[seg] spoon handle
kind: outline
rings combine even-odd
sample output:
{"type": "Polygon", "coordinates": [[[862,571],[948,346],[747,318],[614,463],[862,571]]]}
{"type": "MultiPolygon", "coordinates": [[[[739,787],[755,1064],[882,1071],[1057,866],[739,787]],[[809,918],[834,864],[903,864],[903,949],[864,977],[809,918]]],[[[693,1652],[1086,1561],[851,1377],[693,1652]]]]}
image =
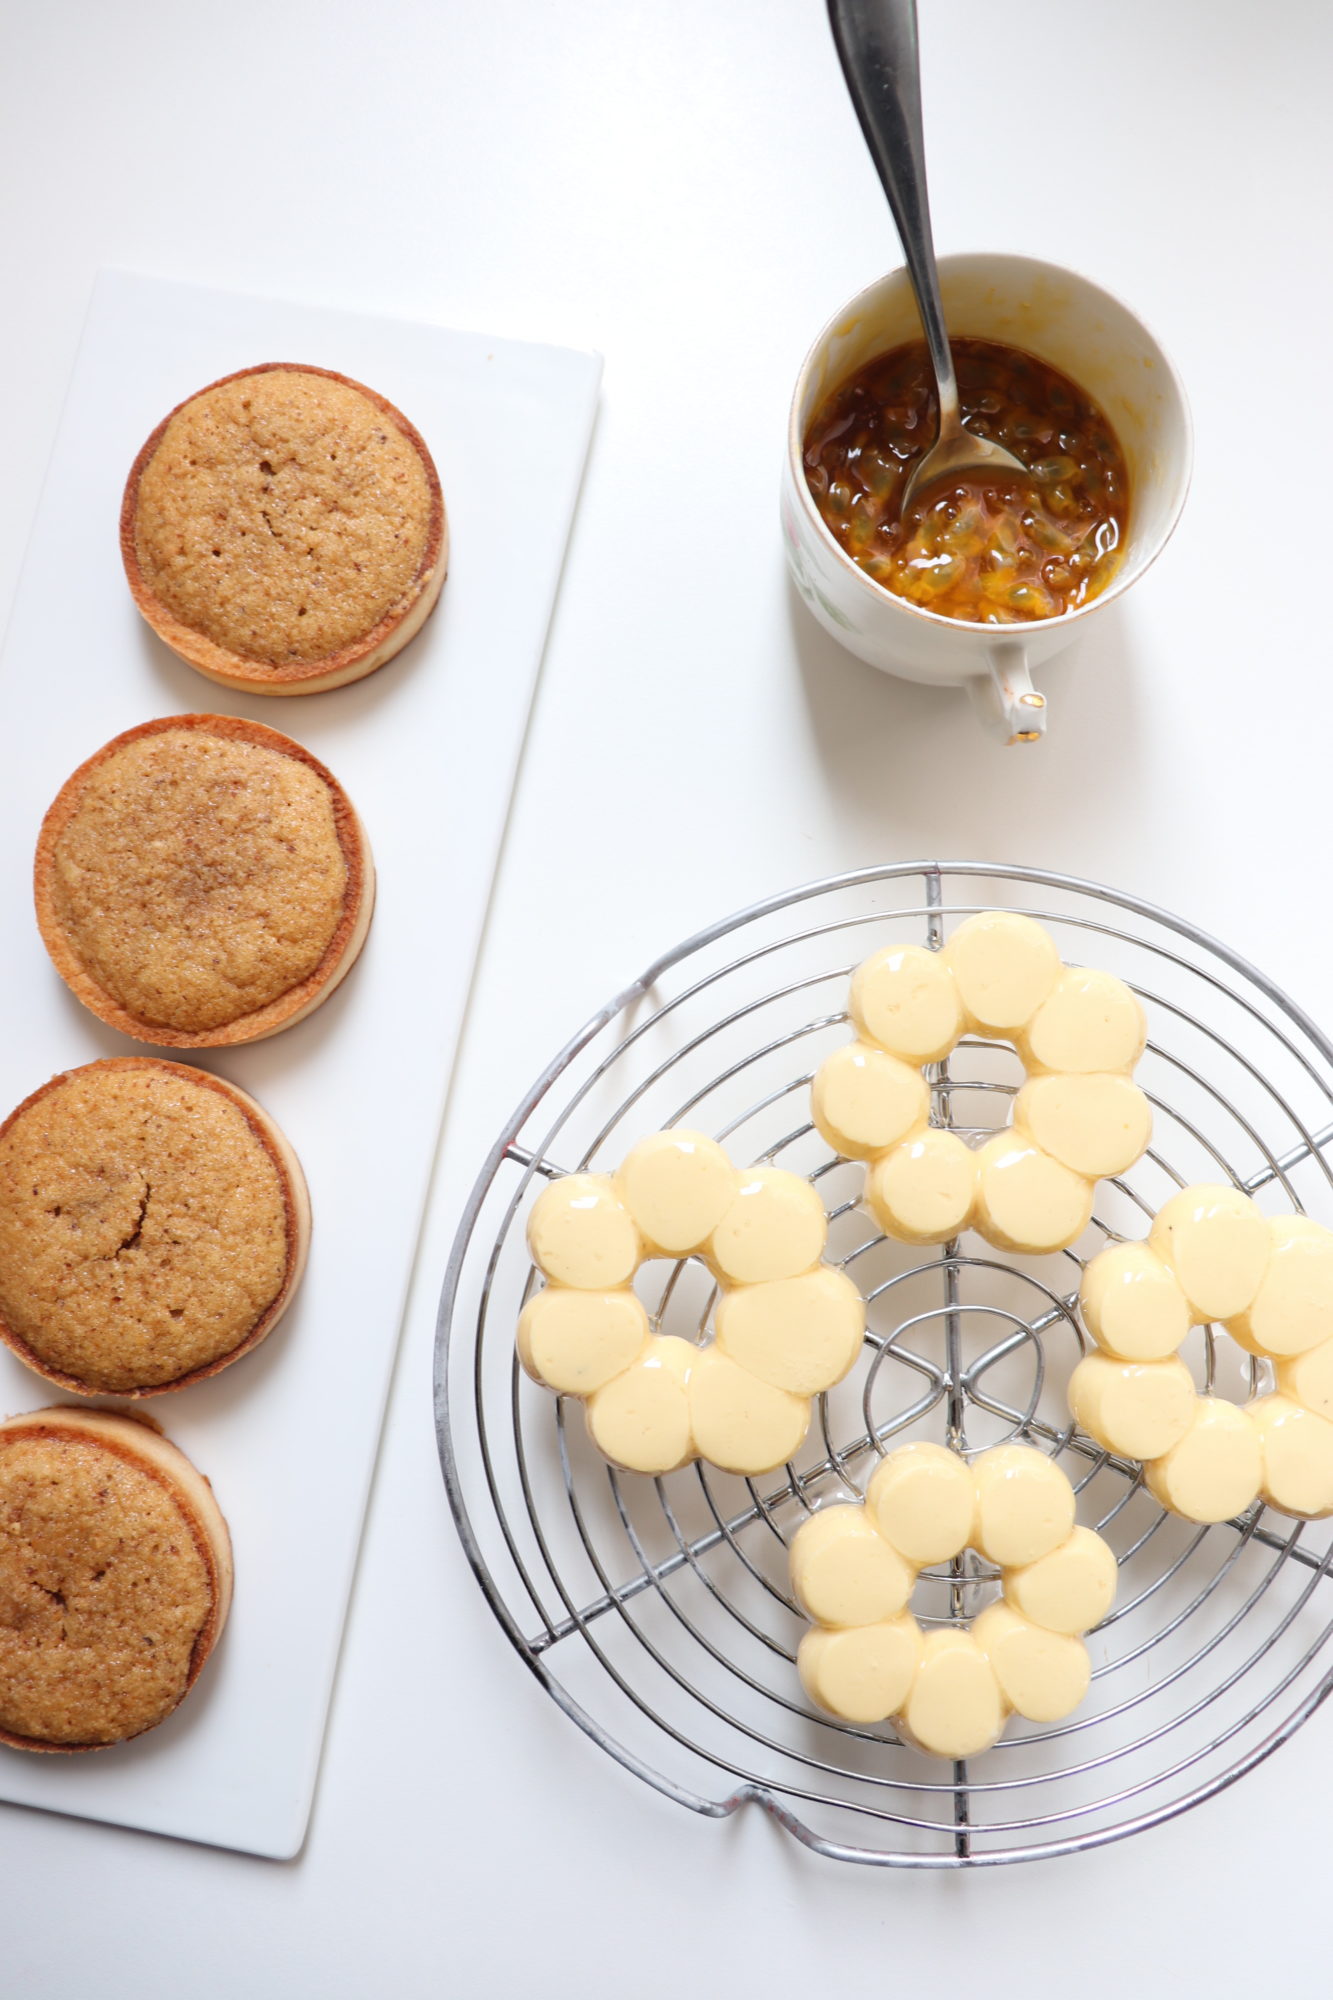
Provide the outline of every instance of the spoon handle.
{"type": "Polygon", "coordinates": [[[960,420],[957,385],[940,298],[930,221],[922,121],[917,26],[915,0],[828,0],[829,19],[847,87],[896,223],[916,297],[939,393],[941,429],[956,428],[960,420]]]}

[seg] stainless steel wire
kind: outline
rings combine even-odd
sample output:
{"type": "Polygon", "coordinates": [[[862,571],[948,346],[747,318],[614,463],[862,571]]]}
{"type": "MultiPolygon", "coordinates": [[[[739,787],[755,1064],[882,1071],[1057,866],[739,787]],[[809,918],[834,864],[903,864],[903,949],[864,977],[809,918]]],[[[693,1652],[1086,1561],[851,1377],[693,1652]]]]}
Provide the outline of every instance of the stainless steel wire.
{"type": "MultiPolygon", "coordinates": [[[[1102,886],[1023,867],[921,862],[871,869],[806,886],[740,913],[670,951],[595,1016],[539,1077],[493,1146],[465,1208],[443,1287],[436,1348],[436,1418],[444,1478],[468,1558],[511,1644],[565,1712],[624,1766],[692,1811],[715,1818],[756,1803],[803,1843],[830,1857],[879,1865],[961,1868],[1078,1851],[1153,1825],[1218,1793],[1285,1741],[1333,1687],[1330,1531],[1254,1510],[1235,1522],[1200,1530],[1161,1512],[1136,1465],[1100,1450],[1069,1419],[1065,1385],[1085,1345],[1075,1306],[1080,1263],[1111,1237],[1136,1234],[1174,1187],[1217,1178],[1247,1189],[1273,1214],[1301,1209],[1333,1224],[1333,1044],[1260,971],[1183,920],[1102,886]],[[699,1464],[659,1481],[616,1473],[589,1445],[578,1405],[536,1389],[514,1363],[514,1324],[533,1283],[523,1221],[545,1177],[579,1168],[611,1169],[640,1135],[679,1122],[712,1130],[740,1161],[778,1161],[818,1184],[830,1218],[830,1257],[853,1274],[869,1305],[862,1363],[818,1408],[801,1456],[769,1479],[744,1481],[699,1464]],[[885,1240],[859,1205],[861,1168],[833,1157],[808,1122],[808,1080],[821,1058],[847,1036],[844,998],[850,969],[881,942],[939,942],[964,915],[992,906],[1025,910],[1049,926],[1065,958],[1119,972],[1144,998],[1151,1038],[1138,1075],[1154,1104],[1154,1144],[1129,1176],[1102,1185],[1087,1235],[1060,1257],[1008,1259],[966,1238],[925,1254],[885,1240]],[[1095,1672],[1088,1702],[1064,1724],[1016,1727],[986,1756],[951,1766],[921,1756],[884,1728],[846,1726],[810,1708],[793,1667],[803,1622],[787,1588],[787,1542],[814,1503],[861,1490],[878,1454],[919,1435],[972,1451],[1018,1436],[1064,1462],[1079,1494],[1079,1517],[1112,1540],[1122,1570],[1118,1601],[1091,1641],[1095,1672]]],[[[972,1136],[1004,1123],[1022,1071],[1007,1046],[973,1039],[931,1073],[934,1117],[972,1136]]],[[[701,1266],[649,1264],[639,1286],[659,1328],[707,1339],[715,1290],[701,1266]]],[[[993,1569],[971,1554],[921,1578],[913,1609],[926,1622],[972,1617],[999,1589],[993,1569]]],[[[1240,1400],[1266,1385],[1265,1367],[1204,1328],[1185,1352],[1199,1385],[1240,1400]]]]}

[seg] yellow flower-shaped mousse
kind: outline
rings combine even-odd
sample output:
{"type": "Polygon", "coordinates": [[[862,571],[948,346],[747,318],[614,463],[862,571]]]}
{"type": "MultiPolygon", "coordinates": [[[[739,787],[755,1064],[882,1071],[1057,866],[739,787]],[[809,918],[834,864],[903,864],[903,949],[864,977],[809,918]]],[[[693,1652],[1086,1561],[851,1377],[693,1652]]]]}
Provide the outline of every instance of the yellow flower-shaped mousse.
{"type": "Polygon", "coordinates": [[[534,1380],[559,1393],[583,1398],[590,1436],[609,1460],[628,1470],[663,1475],[698,1457],[738,1475],[770,1471],[796,1454],[810,1425],[811,1398],[843,1379],[858,1357],[865,1330],[865,1304],[849,1277],[822,1262],[828,1225],[818,1192],[801,1176],[768,1166],[737,1170],[717,1142],[700,1133],[672,1129],[641,1140],[613,1176],[579,1173],[560,1178],[542,1190],[526,1225],[530,1254],[547,1283],[526,1302],[516,1338],[521,1364],[534,1380]],[[704,1259],[719,1286],[712,1341],[704,1346],[655,1331],[632,1283],[645,1259],[704,1259]]]}
{"type": "Polygon", "coordinates": [[[1159,1210],[1146,1242],[1118,1242],[1088,1262],[1080,1291],[1082,1318],[1097,1347],[1075,1369],[1068,1388],[1071,1412],[1081,1427],[1108,1451],[1144,1462],[1147,1484],[1162,1506],[1198,1524],[1233,1519],[1260,1498],[1277,1511],[1305,1520],[1333,1514],[1333,1232],[1301,1214],[1267,1218],[1250,1198],[1233,1187],[1204,1185],[1183,1189],[1159,1210]],[[1246,1352],[1271,1363],[1276,1392],[1258,1396],[1242,1409],[1213,1395],[1200,1395],[1177,1352],[1193,1324],[1221,1324],[1246,1352]]]}
{"type": "Polygon", "coordinates": [[[1090,1684],[1090,1658],[1081,1636],[1104,1618],[1115,1596],[1116,1557],[1102,1537],[1075,1524],[1075,1493],[1062,1470],[1032,1446],[999,1445],[971,1463],[940,1445],[913,1442],[887,1455],[870,1481],[864,1503],[835,1503],[818,1509],[793,1537],[789,1561],[793,1594],[813,1625],[800,1642],[796,1663],[806,1692],[820,1707],[847,1721],[868,1725],[893,1717],[904,1739],[933,1754],[955,1759],[975,1755],[995,1744],[1012,1712],[1039,1723],[1060,1720],[1078,1707],[1090,1684]],[[1003,1594],[969,1625],[943,1624],[924,1633],[908,1607],[920,1570],[952,1560],[970,1546],[999,1570],[1003,1594]]]}
{"type": "Polygon", "coordinates": [[[1051,936],[1037,922],[1014,912],[990,911],[965,919],[939,953],[914,945],[883,949],[856,968],[848,1007],[859,1038],[827,1057],[813,1080],[812,1115],[819,1132],[838,1154],[867,1161],[866,1198],[885,1234],[914,1245],[943,1242],[971,1226],[999,1249],[1035,1253],[1064,1249],[1088,1226],[1096,1180],[1124,1172],[1140,1157],[1151,1135],[1151,1109],[1131,1075],[1147,1041],[1143,1009],[1125,982],[1105,972],[1063,965],[1051,936]],[[1012,1103],[1012,1125],[973,1150],[957,1132],[930,1125],[931,1098],[923,1067],[945,1059],[967,1033],[1012,1043],[1023,1062],[1027,1079],[1012,1103]]]}

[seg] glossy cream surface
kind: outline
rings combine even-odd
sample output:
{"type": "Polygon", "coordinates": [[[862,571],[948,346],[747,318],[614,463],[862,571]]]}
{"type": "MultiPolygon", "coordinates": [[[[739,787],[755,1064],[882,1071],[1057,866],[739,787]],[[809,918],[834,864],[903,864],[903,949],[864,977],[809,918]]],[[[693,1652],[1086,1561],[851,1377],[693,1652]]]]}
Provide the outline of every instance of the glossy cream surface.
{"type": "Polygon", "coordinates": [[[1263,1471],[1263,1457],[1259,1435],[1242,1410],[1219,1398],[1199,1398],[1189,1431],[1169,1452],[1145,1465],[1145,1482],[1164,1507],[1200,1524],[1230,1520],[1243,1513],[1258,1497],[1263,1471]]]}
{"type": "Polygon", "coordinates": [[[606,1457],[626,1470],[660,1475],[676,1469],[696,1455],[691,1426],[689,1382],[697,1351],[692,1344],[671,1335],[653,1337],[638,1358],[590,1396],[585,1405],[590,1436],[606,1457]]]}
{"type": "Polygon", "coordinates": [[[858,1039],[826,1056],[813,1078],[810,1116],[835,1154],[867,1162],[865,1198],[886,1236],[915,1245],[946,1242],[971,1227],[1000,1249],[1038,1256],[1071,1247],[1089,1224],[1096,1181],[1128,1171],[1149,1144],[1153,1122],[1149,1100],[1130,1075],[1145,1047],[1146,1021],[1136,995],[1114,974],[1062,964],[1054,940],[1040,924],[1016,911],[979,911],[959,923],[941,949],[892,944],[872,954],[853,971],[848,1008],[858,1039]],[[932,1103],[928,1066],[946,1058],[964,1035],[1011,1042],[1029,1073],[1013,1104],[1011,1126],[986,1139],[951,1129],[960,1099],[932,1103]]]}
{"type": "Polygon", "coordinates": [[[1257,1290],[1247,1306],[1227,1319],[1227,1331],[1250,1352],[1279,1358],[1300,1354],[1333,1337],[1333,1233],[1305,1215],[1294,1215],[1268,1219],[1269,1257],[1257,1290]]]}
{"type": "Polygon", "coordinates": [[[1127,1074],[1116,1073],[1048,1073],[1029,1079],[1014,1101],[1013,1123],[1065,1167],[1092,1180],[1123,1174],[1141,1157],[1152,1133],[1152,1109],[1144,1093],[1127,1074]]]}
{"type": "Polygon", "coordinates": [[[910,945],[883,949],[864,962],[853,975],[850,1004],[852,1019],[871,1041],[916,1065],[941,1059],[954,1046],[964,1028],[965,1018],[957,985],[941,955],[919,946],[910,945]]]}
{"type": "MultiPolygon", "coordinates": [[[[1333,1508],[1333,1231],[1303,1214],[1267,1216],[1252,1199],[1234,1187],[1205,1184],[1182,1189],[1165,1203],[1152,1224],[1147,1242],[1110,1245],[1086,1266],[1079,1297],[1084,1321],[1100,1351],[1083,1359],[1070,1380],[1070,1409],[1079,1425],[1107,1450],[1144,1461],[1147,1486],[1164,1507],[1200,1524],[1235,1519],[1259,1500],[1293,1518],[1321,1518],[1333,1508]],[[1174,1356],[1193,1323],[1211,1321],[1272,1371],[1277,1394],[1258,1393],[1242,1410],[1214,1395],[1197,1396],[1189,1373],[1174,1356]]],[[[1264,1391],[1264,1375],[1250,1363],[1251,1381],[1264,1391]]]]}
{"type": "Polygon", "coordinates": [[[749,1284],[795,1277],[811,1269],[822,1257],[828,1232],[821,1196],[811,1184],[790,1172],[770,1167],[757,1167],[739,1174],[736,1191],[716,1226],[709,1241],[709,1255],[720,1276],[736,1284],[749,1284]]]}
{"type": "Polygon", "coordinates": [[[1032,1447],[1013,1443],[985,1453],[973,1464],[976,1498],[972,1544],[991,1561],[1002,1567],[1029,1564],[1048,1553],[1066,1538],[1074,1525],[1075,1503],[1069,1480],[1055,1463],[1032,1447]]]}
{"type": "Polygon", "coordinates": [[[982,1032],[1006,1036],[1022,1028],[1052,991],[1062,971],[1059,953],[1050,934],[1032,919],[1011,912],[991,911],[976,913],[958,926],[943,951],[954,974],[962,1004],[969,1021],[982,1032]]]}
{"type": "Polygon", "coordinates": [[[749,1475],[773,1469],[793,1458],[803,1442],[810,1422],[810,1401],[762,1380],[713,1345],[696,1352],[689,1379],[689,1422],[697,1454],[726,1471],[749,1475]]]}
{"type": "Polygon", "coordinates": [[[1066,966],[1050,995],[1034,1013],[1022,1035],[1022,1050],[1029,1068],[1035,1071],[1064,1071],[1082,1074],[1131,1070],[1142,1054],[1146,1043],[1146,1022],[1141,1005],[1125,983],[1107,972],[1089,968],[1066,966]]]}
{"type": "MultiPolygon", "coordinates": [[[[554,1391],[584,1398],[589,1435],[608,1459],[625,1470],[661,1476],[699,1457],[743,1477],[775,1470],[798,1452],[810,1425],[812,1397],[833,1388],[855,1365],[865,1334],[865,1305],[852,1278],[822,1261],[828,1224],[819,1190],[799,1174],[767,1165],[737,1169],[717,1140],[687,1128],[671,1128],[639,1139],[613,1175],[581,1172],[554,1179],[535,1196],[527,1221],[528,1250],[547,1283],[526,1301],[515,1334],[519,1361],[533,1380],[554,1391]],[[682,1339],[651,1322],[632,1284],[644,1260],[692,1257],[707,1265],[717,1286],[710,1340],[682,1339]]],[[[658,1311],[669,1320],[674,1278],[658,1311]]]]}
{"type": "Polygon", "coordinates": [[[642,1259],[644,1247],[631,1215],[618,1198],[608,1177],[589,1174],[572,1174],[551,1183],[540,1193],[529,1215],[526,1238],[533,1261],[551,1281],[581,1289],[601,1291],[628,1283],[642,1259]]]}
{"type": "Polygon", "coordinates": [[[1248,1404],[1247,1413],[1258,1434],[1262,1456],[1261,1494],[1266,1503],[1291,1516],[1306,1519],[1322,1518],[1333,1513],[1333,1422],[1281,1395],[1269,1395],[1248,1404]]]}
{"type": "Polygon", "coordinates": [[[900,1708],[910,1690],[923,1654],[923,1637],[919,1626],[908,1613],[861,1627],[812,1628],[803,1635],[797,1653],[798,1672],[807,1693],[820,1707],[847,1721],[862,1724],[877,1723],[900,1708]]]}
{"type": "Polygon", "coordinates": [[[953,1559],[968,1545],[973,1525],[975,1490],[971,1470],[960,1456],[946,1447],[923,1441],[902,1446],[881,1461],[866,1489],[866,1506],[884,1539],[918,1567],[953,1559]]]}
{"type": "Polygon", "coordinates": [[[1108,1450],[1131,1459],[1148,1460],[1162,1456],[1184,1436],[1192,1423],[1197,1391],[1188,1369],[1175,1357],[1146,1362],[1128,1362],[1098,1353],[1086,1355],[1073,1372],[1069,1387],[1069,1407],[1081,1427],[1108,1450]]]}
{"type": "Polygon", "coordinates": [[[673,1129],[650,1135],[632,1149],[614,1176],[615,1193],[628,1211],[651,1252],[672,1255],[688,1253],[710,1235],[734,1199],[738,1176],[723,1148],[707,1135],[684,1129],[673,1129]]]}
{"type": "Polygon", "coordinates": [[[723,1293],[714,1312],[718,1348],[761,1380],[793,1394],[808,1396],[827,1390],[845,1377],[861,1354],[866,1322],[865,1305],[854,1282],[842,1271],[823,1265],[794,1278],[736,1287],[723,1293]]]}
{"type": "Polygon", "coordinates": [[[1107,1353],[1128,1361],[1155,1361],[1175,1354],[1189,1332],[1192,1321],[1191,1308],[1172,1270],[1144,1243],[1125,1242],[1108,1247],[1086,1265],[1080,1289],[1080,1305],[1090,1333],[1107,1353]]]}
{"type": "Polygon", "coordinates": [[[931,1631],[925,1636],[920,1663],[901,1716],[906,1733],[923,1749],[938,1756],[956,1759],[975,1755],[993,1746],[1002,1732],[1009,1708],[989,1660],[973,1635],[960,1629],[946,1627],[931,1631]]]}
{"type": "Polygon", "coordinates": [[[986,1451],[973,1461],[924,1439],[894,1449],[876,1467],[862,1505],[841,1501],[823,1506],[800,1526],[789,1547],[789,1575],[796,1602],[815,1627],[799,1643],[798,1665],[804,1689],[819,1706],[849,1722],[872,1723],[893,1717],[904,1740],[934,1755],[956,1758],[978,1754],[996,1741],[1011,1710],[1035,1721],[1056,1721],[1076,1708],[1089,1686],[1090,1660],[1079,1636],[1103,1619],[1114,1596],[1118,1562],[1107,1542],[1076,1524],[1074,1490],[1061,1467],[1030,1446],[1013,1443],[986,1451]],[[970,1546],[998,1566],[1004,1597],[986,1608],[970,1627],[954,1622],[919,1633],[911,1616],[910,1599],[919,1571],[957,1558],[970,1546]]]}
{"type": "Polygon", "coordinates": [[[848,1157],[869,1157],[890,1147],[926,1122],[930,1103],[929,1090],[921,1070],[880,1048],[856,1041],[834,1052],[819,1068],[812,1089],[812,1114],[818,1130],[834,1150],[848,1157]]]}
{"type": "Polygon", "coordinates": [[[1091,1662],[1087,1647],[1080,1637],[1042,1628],[1002,1599],[986,1607],[972,1624],[973,1637],[989,1659],[1003,1695],[1015,1712],[1032,1722],[1043,1723],[1057,1721],[1072,1713],[1084,1698],[1090,1684],[1091,1662]]]}
{"type": "Polygon", "coordinates": [[[982,1232],[997,1246],[1019,1252],[1043,1253],[1062,1248],[1080,1235],[1091,1217],[1093,1184],[1058,1161],[1019,1130],[1009,1130],[987,1141],[977,1153],[977,1219],[982,1232]]]}
{"type": "Polygon", "coordinates": [[[1093,1531],[1076,1525],[1060,1545],[1005,1578],[1005,1595],[1012,1607],[1037,1625],[1054,1633],[1077,1635],[1100,1623],[1114,1600],[1118,1569],[1111,1548],[1093,1531]]]}
{"type": "Polygon", "coordinates": [[[1202,1185],[1183,1190],[1160,1208],[1149,1235],[1150,1248],[1172,1269],[1190,1303],[1193,1317],[1200,1322],[1223,1320],[1248,1308],[1256,1296],[1270,1260],[1271,1240],[1266,1220],[1250,1199],[1234,1187],[1202,1185]]]}
{"type": "Polygon", "coordinates": [[[822,1507],[798,1531],[791,1545],[790,1573],[793,1589],[806,1615],[820,1624],[846,1626],[870,1625],[894,1616],[905,1608],[915,1582],[916,1569],[882,1538],[862,1507],[850,1503],[822,1507]]]}
{"type": "Polygon", "coordinates": [[[649,1340],[649,1317],[635,1294],[627,1289],[598,1292],[549,1285],[529,1299],[519,1319],[517,1339],[520,1360],[532,1379],[560,1393],[590,1395],[635,1360],[649,1340]]]}
{"type": "Polygon", "coordinates": [[[943,1242],[960,1233],[970,1220],[975,1206],[978,1168],[975,1154],[958,1134],[938,1128],[927,1128],[878,1158],[868,1175],[866,1199],[885,1232],[899,1241],[921,1244],[943,1242]]]}

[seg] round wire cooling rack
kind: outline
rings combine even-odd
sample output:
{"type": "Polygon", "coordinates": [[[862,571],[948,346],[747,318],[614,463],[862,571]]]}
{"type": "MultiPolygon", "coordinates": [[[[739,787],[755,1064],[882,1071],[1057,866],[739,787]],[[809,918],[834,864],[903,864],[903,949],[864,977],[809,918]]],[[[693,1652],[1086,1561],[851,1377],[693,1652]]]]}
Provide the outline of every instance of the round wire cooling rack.
{"type": "MultiPolygon", "coordinates": [[[[1068,1417],[1066,1382],[1086,1343],[1074,1307],[1081,1263],[1111,1237],[1136,1235],[1176,1186],[1225,1179],[1275,1214],[1300,1209],[1333,1223],[1333,1043],[1256,968],[1188,923],[1109,888],[1018,866],[917,862],[866,870],[800,888],[739,913],[671,950],[596,1015],[539,1077],[490,1151],[461,1220],[442,1293],[436,1349],[436,1422],[445,1481],[468,1558],[505,1633],[558,1705],[621,1764],[684,1806],[715,1819],[755,1802],[807,1846],[834,1858],[880,1865],[957,1868],[1081,1851],[1173,1817],[1233,1783],[1293,1733],[1333,1687],[1330,1525],[1296,1523],[1257,1507],[1227,1524],[1200,1529],[1161,1511],[1135,1465],[1100,1450],[1068,1417]],[[829,1258],[852,1273],[868,1302],[869,1329],[858,1368],[822,1400],[801,1456],[777,1475],[746,1481],[697,1464],[660,1480],[615,1472],[589,1443],[578,1404],[536,1388],[515,1365],[515,1321],[535,1282],[524,1239],[525,1216],[546,1178],[577,1169],[611,1170],[643,1134],[678,1122],[715,1133],[740,1165],[771,1160],[811,1178],[830,1212],[829,1258]],[[1150,1042],[1137,1076],[1154,1105],[1154,1142],[1130,1175],[1102,1184],[1086,1236],[1059,1256],[1011,1259],[968,1236],[926,1253],[883,1238],[860,1205],[863,1168],[832,1156],[809,1122],[808,1082],[823,1056],[848,1037],[844,1002],[851,968],[885,943],[941,943],[964,915],[995,906],[1025,911],[1049,927],[1064,958],[1118,972],[1144,1001],[1150,1042]],[[934,1437],[968,1453],[1018,1437],[1058,1458],[1078,1489],[1079,1519],[1112,1541],[1121,1569],[1116,1606],[1090,1639],[1095,1676],[1083,1708],[1058,1726],[1017,1724],[984,1756],[951,1765],[919,1754],[885,1727],[854,1728],[812,1708],[793,1665],[804,1622],[787,1589],[787,1543],[814,1504],[860,1492],[879,1454],[912,1437],[934,1437]]],[[[1022,1072],[1012,1048],[972,1038],[932,1072],[933,1117],[971,1137],[1003,1125],[1022,1072]]],[[[714,1288],[702,1265],[662,1260],[644,1267],[639,1288],[659,1330],[707,1338],[714,1288]]],[[[971,1553],[922,1577],[912,1608],[924,1624],[970,1618],[999,1591],[995,1573],[971,1553]]],[[[1265,1368],[1208,1328],[1183,1351],[1200,1387],[1240,1400],[1266,1386],[1265,1368]]]]}

